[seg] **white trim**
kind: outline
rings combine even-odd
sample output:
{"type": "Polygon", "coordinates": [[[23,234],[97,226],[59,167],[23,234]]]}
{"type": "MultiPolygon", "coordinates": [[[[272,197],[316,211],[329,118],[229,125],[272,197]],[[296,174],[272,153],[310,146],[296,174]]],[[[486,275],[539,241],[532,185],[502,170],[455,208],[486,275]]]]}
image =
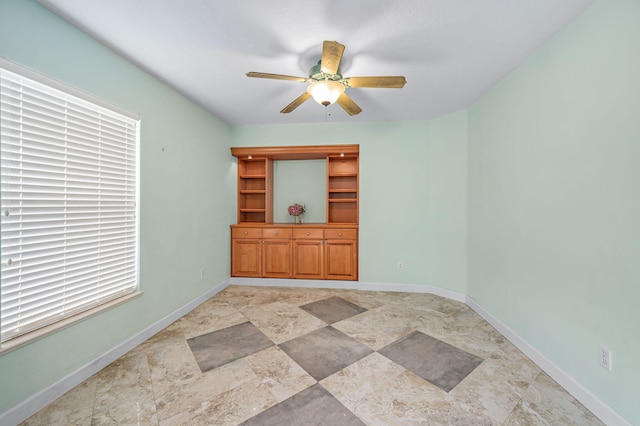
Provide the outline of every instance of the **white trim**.
{"type": "Polygon", "coordinates": [[[137,291],[102,304],[90,309],[40,328],[34,330],[26,334],[14,338],[0,344],[0,355],[7,353],[20,348],[75,324],[88,319],[143,295],[143,291],[137,291]]]}
{"type": "Polygon", "coordinates": [[[55,383],[43,389],[0,415],[0,425],[9,425],[18,424],[48,405],[76,386],[80,384],[93,375],[137,346],[191,311],[207,300],[226,288],[230,284],[228,279],[210,290],[131,337],[68,375],[62,378],[55,383]]]}
{"type": "Polygon", "coordinates": [[[631,426],[631,423],[626,420],[593,394],[541,353],[534,347],[485,309],[472,298],[466,295],[466,304],[470,307],[488,322],[537,365],[557,382],[561,386],[579,401],[596,416],[607,425],[612,426],[631,426]]]}
{"type": "Polygon", "coordinates": [[[425,293],[432,294],[443,297],[463,303],[467,300],[465,294],[442,288],[431,285],[390,283],[364,283],[360,282],[358,286],[358,290],[377,291],[399,292],[420,293],[425,293]]]}
{"type": "Polygon", "coordinates": [[[357,289],[357,281],[326,280],[314,280],[292,279],[262,278],[249,278],[231,277],[229,281],[231,285],[254,286],[281,287],[317,288],[346,289],[357,289]]]}

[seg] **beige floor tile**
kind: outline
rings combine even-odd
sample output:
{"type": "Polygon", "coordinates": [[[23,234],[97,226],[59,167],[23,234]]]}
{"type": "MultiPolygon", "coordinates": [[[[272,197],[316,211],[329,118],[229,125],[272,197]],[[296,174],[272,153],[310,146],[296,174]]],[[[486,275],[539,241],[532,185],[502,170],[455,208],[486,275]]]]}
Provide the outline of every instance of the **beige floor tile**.
{"type": "Polygon", "coordinates": [[[149,351],[172,343],[184,341],[185,337],[179,324],[180,319],[145,341],[136,347],[127,354],[129,356],[145,353],[149,351]]]}
{"type": "Polygon", "coordinates": [[[149,424],[157,424],[156,407],[151,381],[149,366],[146,355],[140,354],[123,357],[111,364],[96,375],[96,392],[92,424],[136,424],[143,420],[149,424]]]}
{"type": "MultiPolygon", "coordinates": [[[[156,396],[158,415],[159,420],[162,421],[182,412],[195,412],[202,407],[207,405],[209,401],[224,393],[257,379],[256,375],[245,360],[241,359],[205,373],[199,374],[195,380],[186,382],[167,382],[156,386],[164,391],[156,391],[156,396]]],[[[161,383],[161,379],[157,377],[154,381],[154,389],[157,383],[161,383]]]]}
{"type": "Polygon", "coordinates": [[[263,384],[261,379],[257,378],[251,381],[204,402],[197,407],[181,413],[160,422],[160,426],[173,425],[236,425],[278,403],[275,398],[263,384]]]}
{"type": "Polygon", "coordinates": [[[246,322],[248,319],[234,307],[229,303],[213,299],[204,303],[180,319],[178,324],[186,338],[188,339],[231,326],[246,322]]]}
{"type": "Polygon", "coordinates": [[[269,304],[258,306],[242,308],[243,314],[249,318],[254,325],[275,343],[279,344],[311,332],[327,325],[327,324],[296,306],[283,302],[275,302],[269,304]]]}
{"type": "Polygon", "coordinates": [[[316,380],[312,377],[289,357],[279,347],[272,347],[247,357],[246,360],[248,364],[254,372],[262,381],[263,386],[267,388],[274,396],[278,402],[282,401],[307,388],[316,383],[316,380]]]}
{"type": "Polygon", "coordinates": [[[524,395],[522,399],[505,422],[505,426],[523,425],[565,425],[600,426],[604,424],[594,416],[581,404],[570,395],[545,373],[541,372],[524,395]]]}
{"type": "Polygon", "coordinates": [[[74,424],[78,426],[91,425],[96,388],[96,380],[91,378],[69,391],[45,408],[29,418],[24,422],[20,426],[62,425],[74,424]]]}

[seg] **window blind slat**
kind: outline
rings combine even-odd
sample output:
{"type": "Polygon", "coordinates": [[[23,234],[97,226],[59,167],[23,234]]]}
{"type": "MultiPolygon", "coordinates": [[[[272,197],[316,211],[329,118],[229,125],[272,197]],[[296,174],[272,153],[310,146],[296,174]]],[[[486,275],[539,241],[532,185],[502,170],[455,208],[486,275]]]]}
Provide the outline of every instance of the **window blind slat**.
{"type": "Polygon", "coordinates": [[[138,241],[137,204],[138,183],[137,178],[138,120],[60,90],[60,83],[46,85],[0,67],[0,146],[2,214],[0,228],[1,253],[0,334],[3,341],[99,305],[136,289],[138,241]]]}

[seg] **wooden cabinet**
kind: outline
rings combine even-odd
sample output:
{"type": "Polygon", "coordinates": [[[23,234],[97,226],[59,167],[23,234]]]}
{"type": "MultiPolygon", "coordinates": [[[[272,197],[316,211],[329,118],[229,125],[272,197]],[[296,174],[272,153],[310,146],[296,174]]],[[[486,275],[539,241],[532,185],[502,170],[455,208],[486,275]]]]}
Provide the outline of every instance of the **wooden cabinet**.
{"type": "Polygon", "coordinates": [[[323,229],[319,228],[299,228],[293,230],[293,277],[301,279],[324,279],[324,236],[323,229]]]}
{"type": "Polygon", "coordinates": [[[244,277],[291,278],[291,229],[257,228],[233,228],[231,244],[232,248],[232,266],[231,275],[244,277]]]}
{"type": "Polygon", "coordinates": [[[254,277],[262,277],[262,252],[261,248],[262,230],[249,228],[242,229],[238,228],[232,229],[231,250],[232,263],[231,272],[231,276],[254,277]]]}
{"type": "Polygon", "coordinates": [[[263,228],[262,253],[262,276],[269,278],[291,278],[291,229],[285,228],[263,228]]]}
{"type": "Polygon", "coordinates": [[[324,231],[325,235],[324,249],[325,279],[336,280],[356,280],[358,274],[357,269],[357,231],[354,229],[327,229],[324,231]]]}
{"type": "Polygon", "coordinates": [[[358,280],[359,168],[359,145],[325,145],[321,146],[296,146],[231,148],[231,154],[237,158],[238,180],[238,196],[237,225],[232,225],[231,256],[231,275],[235,277],[358,280]],[[318,160],[326,160],[326,223],[297,225],[273,224],[274,161],[318,160]]]}
{"type": "Polygon", "coordinates": [[[357,280],[358,276],[357,260],[358,256],[357,228],[337,228],[326,225],[293,225],[289,227],[280,225],[274,226],[232,225],[232,276],[260,278],[278,278],[348,280],[357,280]]]}

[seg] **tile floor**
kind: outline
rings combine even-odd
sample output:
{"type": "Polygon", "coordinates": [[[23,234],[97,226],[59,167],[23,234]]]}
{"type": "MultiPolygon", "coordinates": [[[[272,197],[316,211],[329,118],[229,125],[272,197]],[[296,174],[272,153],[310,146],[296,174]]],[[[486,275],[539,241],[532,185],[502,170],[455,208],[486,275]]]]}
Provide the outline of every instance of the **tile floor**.
{"type": "Polygon", "coordinates": [[[25,421],[23,425],[162,425],[432,425],[599,425],[603,424],[478,315],[464,304],[427,294],[391,293],[345,290],[231,286],[25,421]]]}

